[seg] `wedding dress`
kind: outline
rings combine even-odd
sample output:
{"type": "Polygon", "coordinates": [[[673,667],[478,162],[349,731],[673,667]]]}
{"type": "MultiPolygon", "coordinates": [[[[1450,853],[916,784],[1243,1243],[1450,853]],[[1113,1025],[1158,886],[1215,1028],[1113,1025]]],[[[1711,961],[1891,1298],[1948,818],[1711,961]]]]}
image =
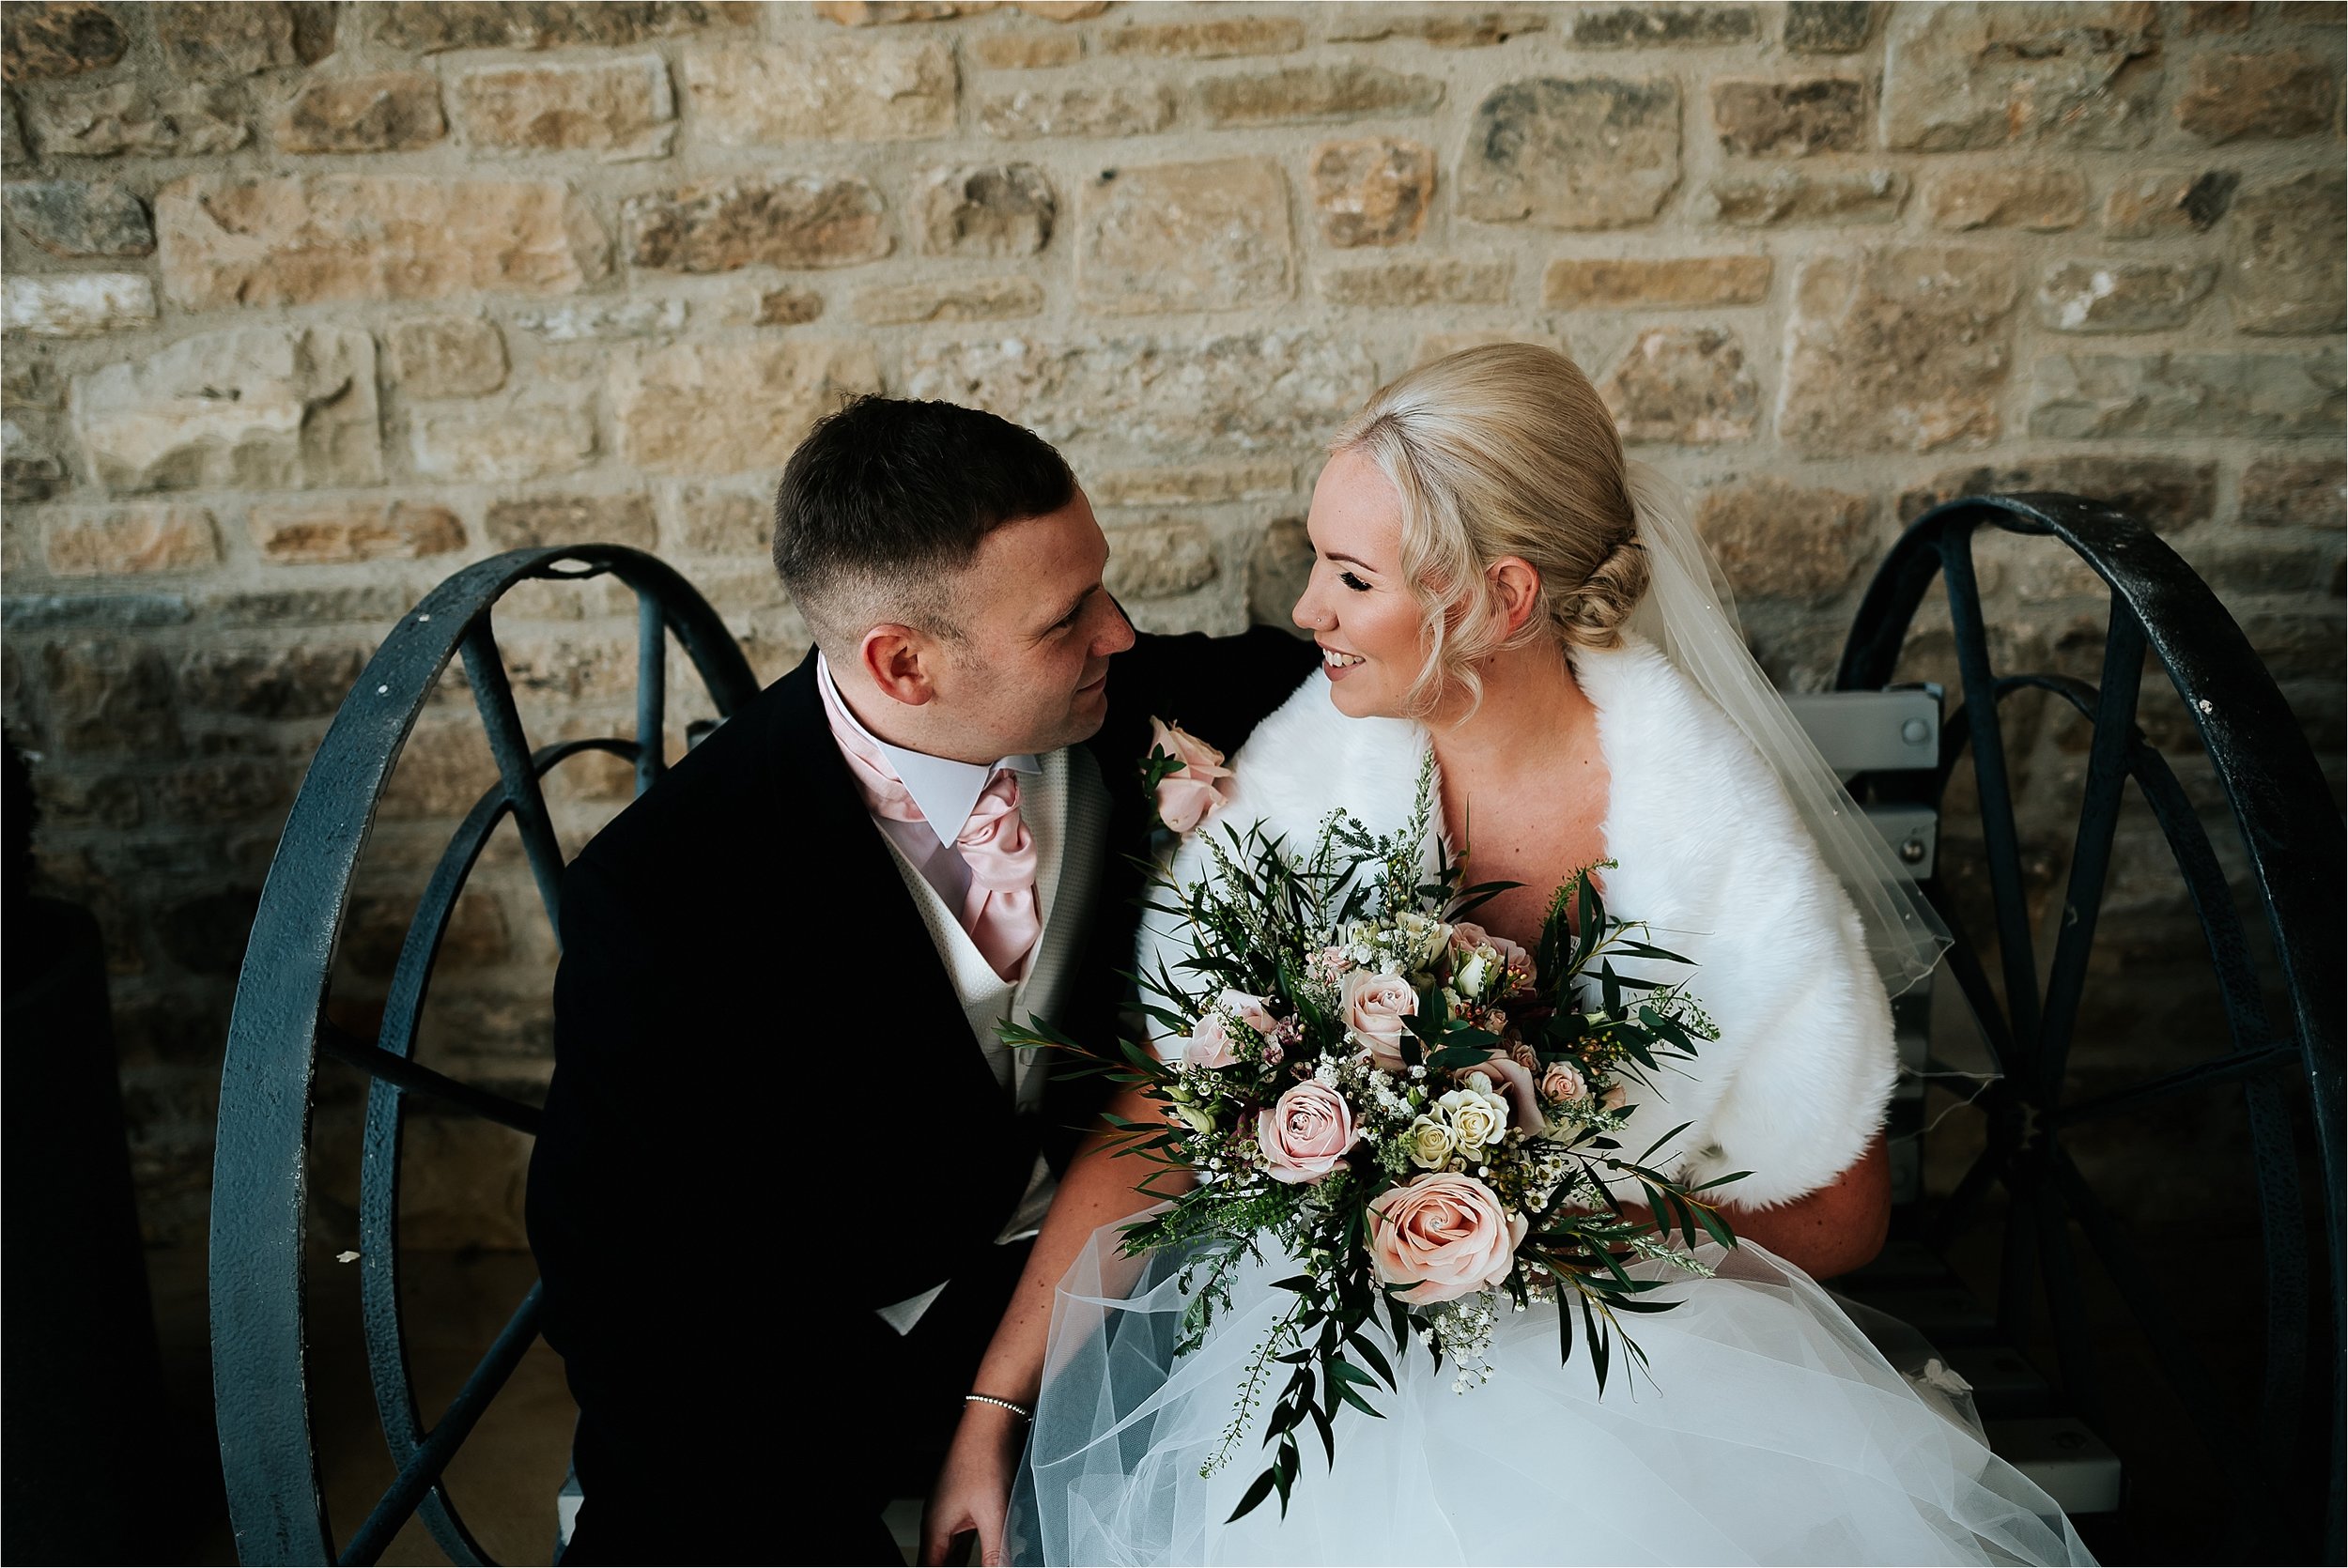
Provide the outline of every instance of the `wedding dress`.
{"type": "MultiPolygon", "coordinates": [[[[2053,1500],[1989,1450],[1969,1410],[1912,1387],[1805,1273],[1753,1244],[1702,1250],[1716,1278],[1673,1278],[1673,1311],[1629,1320],[1646,1369],[1617,1354],[1601,1395],[1586,1342],[1562,1362],[1554,1307],[1500,1314],[1486,1382],[1459,1391],[1421,1346],[1397,1364],[1400,1391],[1375,1391],[1379,1420],[1346,1407],[1336,1421],[1334,1469],[1311,1438],[1284,1515],[1276,1497],[1236,1522],[1226,1521],[1264,1463],[1265,1402],[1242,1418],[1236,1405],[1252,1353],[1293,1297],[1272,1286],[1296,1267],[1276,1255],[1248,1268],[1201,1346],[1177,1360],[1181,1257],[1124,1258],[1107,1226],[1062,1281],[1031,1440],[1011,1513],[1011,1548],[1018,1560],[1057,1563],[2092,1562],[2053,1500]]],[[[1694,991],[1722,1030],[1691,1064],[1644,1091],[1622,1143],[1634,1150],[1685,1122],[1672,1160],[1692,1180],[1746,1169],[1733,1202],[1762,1207],[1813,1191],[1848,1166],[1877,1132],[1895,1068],[1889,1003],[1859,918],[1769,766],[1731,720],[1652,641],[1629,633],[1619,648],[1573,654],[1610,774],[1604,883],[1610,915],[1650,923],[1657,943],[1695,961],[1694,991]]],[[[1418,724],[1339,715],[1316,674],[1233,757],[1233,801],[1211,831],[1255,822],[1303,846],[1335,807],[1384,833],[1405,822],[1428,740],[1418,724]]],[[[1139,973],[1182,950],[1162,916],[1140,935],[1139,973]]],[[[1205,873],[1203,845],[1194,834],[1172,862],[1178,883],[1205,873]]],[[[1666,979],[1677,966],[1650,961],[1643,972],[1666,979]]]]}

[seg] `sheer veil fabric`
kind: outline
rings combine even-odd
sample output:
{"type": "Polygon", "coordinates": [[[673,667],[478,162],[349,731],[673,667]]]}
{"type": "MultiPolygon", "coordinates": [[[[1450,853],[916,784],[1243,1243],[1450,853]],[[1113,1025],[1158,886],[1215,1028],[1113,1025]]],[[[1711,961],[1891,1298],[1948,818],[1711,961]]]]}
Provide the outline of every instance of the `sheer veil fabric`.
{"type": "MultiPolygon", "coordinates": [[[[1311,1437],[1285,1514],[1276,1497],[1236,1523],[1228,1517],[1269,1457],[1260,1444],[1286,1367],[1274,1366],[1252,1405],[1244,1400],[1260,1345],[1295,1299],[1273,1284],[1299,1267],[1272,1250],[1242,1269],[1202,1345],[1176,1359],[1187,1298],[1179,1252],[1123,1258],[1114,1224],[1098,1232],[1059,1285],[1038,1410],[1012,1500],[1009,1545],[1014,1561],[1054,1563],[2085,1563],[2093,1561],[2053,1500],[1992,1453],[1968,1411],[1926,1402],[1809,1276],[1754,1244],[1702,1252],[1717,1277],[1676,1280],[1664,1293],[1680,1305],[1631,1324],[1652,1371],[1637,1371],[1618,1350],[1601,1396],[1586,1343],[1562,1361],[1555,1307],[1501,1314],[1485,1384],[1460,1392],[1422,1346],[1398,1363],[1400,1390],[1377,1391],[1378,1420],[1347,1407],[1336,1421],[1333,1468],[1311,1437]]],[[[1892,995],[1931,971],[1947,932],[1745,650],[1725,584],[1667,484],[1635,463],[1630,476],[1652,580],[1631,622],[1747,735],[1774,771],[1861,916],[1869,955],[1892,995]]]]}

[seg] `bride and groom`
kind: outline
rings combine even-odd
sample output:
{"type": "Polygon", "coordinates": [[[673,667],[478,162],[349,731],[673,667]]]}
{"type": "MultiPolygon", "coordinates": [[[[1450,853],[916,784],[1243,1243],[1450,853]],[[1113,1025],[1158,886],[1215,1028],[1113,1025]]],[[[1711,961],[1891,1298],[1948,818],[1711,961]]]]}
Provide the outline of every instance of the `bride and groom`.
{"type": "MultiPolygon", "coordinates": [[[[819,650],[721,727],[584,849],[564,880],[554,1080],[530,1179],[530,1228],[545,1281],[545,1326],[581,1407],[574,1454],[585,1501],[566,1561],[895,1561],[879,1513],[888,1497],[928,1487],[923,1560],[973,1534],[985,1561],[2069,1561],[2085,1556],[2055,1505],[1894,1375],[1811,1279],[1861,1263],[1880,1244],[1888,1197],[1880,1129],[1893,1068],[1888,998],[1938,956],[1933,918],[1745,654],[1708,556],[1621,445],[1587,378],[1558,354],[1514,345],[1456,354],[1384,388],[1334,441],[1307,522],[1316,559],[1294,615],[1313,645],[1261,627],[1240,638],[1138,637],[1102,583],[1108,546],[1065,462],[1028,431],[955,406],[864,399],[823,423],[793,457],[778,493],[775,562],[819,650]],[[1672,1152],[1692,1176],[1748,1169],[1725,1210],[1746,1243],[1640,1330],[1653,1376],[1595,1392],[1585,1357],[1561,1366],[1544,1307],[1502,1322],[1487,1386],[1461,1396],[1415,1357],[1382,1421],[1342,1420],[1336,1471],[1303,1475],[1289,1505],[1226,1523],[1250,1466],[1204,1478],[1278,1260],[1244,1280],[1203,1347],[1168,1364],[1173,1284],[1138,1288],[1110,1255],[1152,1166],[1117,1154],[1104,1119],[1150,1114],[996,1041],[997,1022],[1036,1015],[1084,1039],[1118,1034],[1128,982],[1170,939],[1137,917],[1158,817],[1140,782],[1160,718],[1232,754],[1213,829],[1257,823],[1301,842],[1337,807],[1382,831],[1399,825],[1430,749],[1449,842],[1476,821],[1471,880],[1523,883],[1483,911],[1494,934],[1529,943],[1549,886],[1601,857],[1609,904],[1698,961],[1721,1039],[1640,1106],[1626,1142],[1689,1123],[1672,1152]]],[[[1176,878],[1197,873],[1197,833],[1174,853],[1176,878]]]]}

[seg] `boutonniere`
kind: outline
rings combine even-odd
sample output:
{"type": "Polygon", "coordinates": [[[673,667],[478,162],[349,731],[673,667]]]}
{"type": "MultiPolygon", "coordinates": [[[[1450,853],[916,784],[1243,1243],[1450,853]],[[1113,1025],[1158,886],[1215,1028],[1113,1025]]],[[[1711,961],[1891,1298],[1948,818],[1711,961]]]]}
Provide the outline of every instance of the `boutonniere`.
{"type": "Polygon", "coordinates": [[[1142,765],[1145,787],[1151,795],[1158,822],[1179,836],[1190,833],[1217,814],[1228,802],[1229,769],[1222,765],[1226,754],[1174,725],[1153,716],[1151,720],[1151,750],[1142,765]]]}

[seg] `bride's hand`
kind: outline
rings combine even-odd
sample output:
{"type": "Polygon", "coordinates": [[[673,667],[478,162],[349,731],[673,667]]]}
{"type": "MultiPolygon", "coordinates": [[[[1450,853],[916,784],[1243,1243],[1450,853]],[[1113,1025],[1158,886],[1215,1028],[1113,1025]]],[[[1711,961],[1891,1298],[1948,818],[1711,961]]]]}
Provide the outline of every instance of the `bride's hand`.
{"type": "Polygon", "coordinates": [[[924,1566],[948,1563],[950,1549],[958,1559],[962,1542],[975,1531],[980,1548],[978,1562],[991,1567],[1005,1562],[1004,1530],[1012,1480],[1027,1433],[1021,1418],[997,1406],[976,1402],[966,1405],[923,1514],[919,1560],[924,1566]]]}

